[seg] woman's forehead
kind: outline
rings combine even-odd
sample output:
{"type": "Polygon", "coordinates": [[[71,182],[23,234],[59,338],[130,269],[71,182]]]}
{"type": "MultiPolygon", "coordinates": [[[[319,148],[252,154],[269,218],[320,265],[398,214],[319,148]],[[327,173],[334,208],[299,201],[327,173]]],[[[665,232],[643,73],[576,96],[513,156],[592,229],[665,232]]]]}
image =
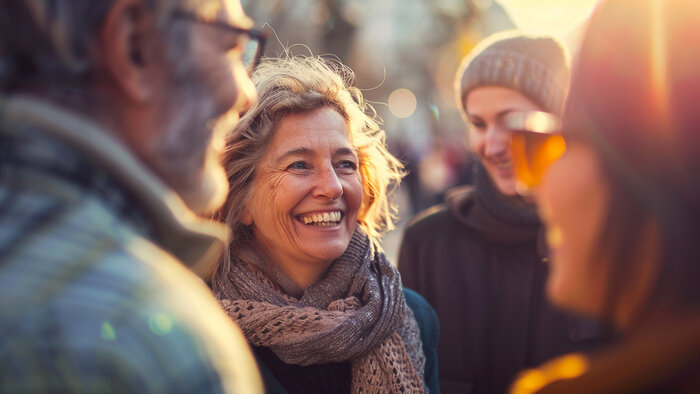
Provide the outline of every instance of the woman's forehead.
{"type": "Polygon", "coordinates": [[[275,128],[271,143],[274,150],[286,150],[305,147],[312,148],[317,144],[349,147],[354,150],[348,125],[344,118],[335,109],[328,107],[323,107],[308,112],[292,113],[282,117],[275,128]]]}

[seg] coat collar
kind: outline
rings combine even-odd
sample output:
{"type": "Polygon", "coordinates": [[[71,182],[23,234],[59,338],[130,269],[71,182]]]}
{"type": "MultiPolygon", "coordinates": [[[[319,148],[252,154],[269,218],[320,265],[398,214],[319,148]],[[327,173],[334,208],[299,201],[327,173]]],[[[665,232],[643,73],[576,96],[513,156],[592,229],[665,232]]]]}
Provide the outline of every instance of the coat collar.
{"type": "Polygon", "coordinates": [[[27,96],[0,97],[0,133],[10,135],[28,127],[40,130],[43,134],[60,141],[82,156],[95,167],[105,172],[126,192],[145,215],[151,229],[153,240],[176,257],[196,273],[200,275],[205,274],[218,259],[227,244],[228,231],[225,225],[200,218],[191,211],[174,191],[170,189],[148,169],[116,138],[99,125],[77,114],[42,100],[27,96]]]}

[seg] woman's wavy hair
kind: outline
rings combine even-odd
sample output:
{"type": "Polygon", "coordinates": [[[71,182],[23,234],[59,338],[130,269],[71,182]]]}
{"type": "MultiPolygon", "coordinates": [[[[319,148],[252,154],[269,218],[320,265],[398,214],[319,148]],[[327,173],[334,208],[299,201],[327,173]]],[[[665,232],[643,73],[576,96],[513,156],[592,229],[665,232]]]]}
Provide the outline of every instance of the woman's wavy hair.
{"type": "Polygon", "coordinates": [[[231,264],[239,243],[253,238],[251,229],[242,222],[247,202],[251,198],[256,169],[263,159],[279,122],[287,115],[307,112],[326,107],[334,108],[347,122],[350,133],[351,142],[358,152],[359,166],[363,188],[363,198],[358,217],[358,224],[368,236],[377,249],[381,251],[378,241],[385,232],[394,229],[395,209],[389,198],[403,177],[403,164],[387,150],[385,133],[381,128],[374,108],[364,100],[361,91],[354,85],[354,72],[335,59],[315,56],[287,56],[281,59],[267,58],[261,62],[252,77],[258,93],[258,100],[241,119],[232,132],[227,136],[224,163],[230,187],[226,202],[214,218],[229,225],[233,233],[228,252],[212,273],[226,271],[231,264]]]}

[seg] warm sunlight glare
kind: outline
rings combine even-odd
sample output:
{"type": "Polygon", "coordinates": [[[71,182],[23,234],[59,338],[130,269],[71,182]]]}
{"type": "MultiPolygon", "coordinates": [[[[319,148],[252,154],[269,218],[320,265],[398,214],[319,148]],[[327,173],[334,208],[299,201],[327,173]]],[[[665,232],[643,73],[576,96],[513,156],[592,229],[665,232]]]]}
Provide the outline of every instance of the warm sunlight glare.
{"type": "Polygon", "coordinates": [[[388,101],[388,105],[391,112],[398,118],[408,118],[415,112],[417,105],[417,99],[413,92],[408,89],[403,88],[393,91],[390,95],[388,101]]]}
{"type": "Polygon", "coordinates": [[[544,34],[553,35],[565,41],[590,15],[599,0],[497,0],[508,12],[519,29],[532,34],[544,34]]]}
{"type": "Polygon", "coordinates": [[[585,373],[589,367],[589,362],[585,357],[579,354],[571,354],[548,362],[537,369],[531,370],[527,370],[522,373],[511,388],[511,393],[518,394],[528,394],[536,392],[551,382],[562,379],[575,378],[585,373]]]}
{"type": "Polygon", "coordinates": [[[665,26],[663,26],[662,11],[662,0],[656,0],[651,2],[652,27],[651,52],[651,60],[652,84],[659,109],[662,115],[667,114],[668,96],[667,87],[666,52],[665,41],[666,43],[665,30],[665,26]]]}

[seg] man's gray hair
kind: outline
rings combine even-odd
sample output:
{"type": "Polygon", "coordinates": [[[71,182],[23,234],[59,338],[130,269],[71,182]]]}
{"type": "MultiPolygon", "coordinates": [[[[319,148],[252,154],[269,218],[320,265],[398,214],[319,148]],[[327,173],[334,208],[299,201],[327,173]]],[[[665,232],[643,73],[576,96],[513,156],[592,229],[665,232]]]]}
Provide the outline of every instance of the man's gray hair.
{"type": "MultiPolygon", "coordinates": [[[[0,91],[15,90],[30,81],[39,79],[77,83],[82,83],[90,74],[96,61],[94,54],[95,38],[114,0],[14,0],[4,2],[0,14],[0,91]]],[[[145,5],[152,8],[160,25],[169,12],[178,2],[170,0],[143,0],[145,5]]]]}

